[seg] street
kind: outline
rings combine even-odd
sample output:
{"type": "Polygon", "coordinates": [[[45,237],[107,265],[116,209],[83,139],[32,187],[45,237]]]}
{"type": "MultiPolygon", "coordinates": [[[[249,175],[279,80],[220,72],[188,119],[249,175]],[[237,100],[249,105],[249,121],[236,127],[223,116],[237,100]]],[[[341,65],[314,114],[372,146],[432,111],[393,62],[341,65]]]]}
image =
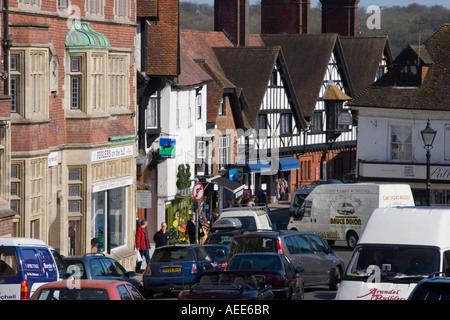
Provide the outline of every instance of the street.
{"type": "MultiPolygon", "coordinates": [[[[271,218],[272,222],[278,230],[285,230],[287,225],[289,221],[289,202],[285,201],[280,201],[282,202],[268,205],[271,209],[271,218]]],[[[334,299],[337,291],[335,290],[329,290],[328,286],[319,286],[315,287],[305,288],[305,300],[330,300],[334,299]]],[[[346,267],[352,255],[353,250],[347,246],[345,241],[336,241],[335,245],[331,247],[335,252],[335,254],[345,261],[346,267]]]]}
{"type": "MultiPolygon", "coordinates": [[[[268,205],[271,209],[271,219],[272,223],[276,228],[278,230],[285,230],[289,220],[289,202],[285,201],[268,205]]],[[[316,287],[305,288],[304,300],[334,300],[337,290],[329,290],[328,286],[314,286],[316,287]]],[[[336,241],[335,245],[331,247],[335,252],[335,254],[345,261],[346,267],[352,255],[352,250],[347,246],[345,241],[336,241]]],[[[154,296],[153,299],[172,300],[177,300],[177,294],[171,294],[171,295],[159,293],[154,296]]],[[[138,278],[142,279],[140,274],[138,274],[138,278]]]]}

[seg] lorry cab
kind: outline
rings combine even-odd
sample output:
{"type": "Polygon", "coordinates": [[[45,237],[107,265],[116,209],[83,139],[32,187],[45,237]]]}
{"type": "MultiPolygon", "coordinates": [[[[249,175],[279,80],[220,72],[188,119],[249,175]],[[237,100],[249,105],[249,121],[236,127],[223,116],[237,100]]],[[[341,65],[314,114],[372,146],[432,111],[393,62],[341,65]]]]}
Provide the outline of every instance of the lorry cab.
{"type": "Polygon", "coordinates": [[[380,207],[407,206],[414,206],[414,200],[409,184],[384,184],[356,183],[354,184],[325,184],[317,186],[305,197],[303,201],[297,201],[295,193],[291,203],[291,211],[290,220],[287,227],[288,230],[293,230],[313,232],[332,243],[336,240],[342,240],[346,241],[349,247],[354,248],[373,210],[380,207]],[[301,202],[300,207],[296,204],[301,202]]]}
{"type": "Polygon", "coordinates": [[[396,208],[381,208],[374,210],[367,224],[359,242],[353,253],[336,295],[336,300],[406,300],[418,282],[435,273],[448,273],[450,269],[450,233],[448,229],[450,225],[450,209],[427,207],[398,207],[396,208]]]}

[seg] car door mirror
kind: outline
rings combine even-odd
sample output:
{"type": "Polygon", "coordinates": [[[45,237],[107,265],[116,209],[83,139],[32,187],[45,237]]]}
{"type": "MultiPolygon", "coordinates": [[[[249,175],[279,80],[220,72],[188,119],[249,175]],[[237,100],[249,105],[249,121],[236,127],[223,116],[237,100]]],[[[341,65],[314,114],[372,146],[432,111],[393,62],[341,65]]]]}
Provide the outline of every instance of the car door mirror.
{"type": "Polygon", "coordinates": [[[127,276],[125,277],[131,278],[136,276],[136,273],[134,271],[130,271],[125,274],[127,276]]]}
{"type": "Polygon", "coordinates": [[[302,267],[297,267],[296,269],[296,273],[300,273],[304,272],[304,268],[302,267]]]}

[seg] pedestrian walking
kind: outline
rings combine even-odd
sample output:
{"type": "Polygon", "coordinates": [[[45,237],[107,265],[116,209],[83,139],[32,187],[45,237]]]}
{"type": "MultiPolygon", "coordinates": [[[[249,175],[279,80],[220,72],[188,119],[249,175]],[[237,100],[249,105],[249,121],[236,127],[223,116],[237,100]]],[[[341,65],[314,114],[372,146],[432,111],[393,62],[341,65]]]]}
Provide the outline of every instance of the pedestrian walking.
{"type": "Polygon", "coordinates": [[[161,225],[161,229],[155,233],[153,239],[155,243],[155,247],[157,248],[161,246],[168,245],[168,243],[170,236],[170,232],[168,231],[166,222],[162,222],[161,225]]]}
{"type": "MultiPolygon", "coordinates": [[[[136,243],[135,241],[136,248],[139,252],[143,260],[145,258],[147,266],[150,262],[150,255],[149,251],[150,249],[150,245],[148,233],[147,228],[147,221],[144,219],[140,221],[140,225],[137,229],[136,234],[136,243]]],[[[142,261],[140,261],[136,263],[136,272],[141,272],[141,269],[142,261]]]]}

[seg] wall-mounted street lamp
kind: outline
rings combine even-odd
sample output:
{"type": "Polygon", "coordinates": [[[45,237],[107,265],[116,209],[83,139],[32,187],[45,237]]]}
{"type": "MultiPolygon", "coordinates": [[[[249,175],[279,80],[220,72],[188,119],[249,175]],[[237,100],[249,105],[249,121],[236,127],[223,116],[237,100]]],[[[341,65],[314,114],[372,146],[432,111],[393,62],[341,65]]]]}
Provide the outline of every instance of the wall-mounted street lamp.
{"type": "Polygon", "coordinates": [[[431,128],[429,118],[427,122],[426,128],[421,131],[422,138],[424,143],[424,147],[427,151],[426,156],[426,205],[430,207],[431,201],[431,192],[430,169],[430,151],[433,147],[433,144],[436,134],[437,131],[431,128]]]}

